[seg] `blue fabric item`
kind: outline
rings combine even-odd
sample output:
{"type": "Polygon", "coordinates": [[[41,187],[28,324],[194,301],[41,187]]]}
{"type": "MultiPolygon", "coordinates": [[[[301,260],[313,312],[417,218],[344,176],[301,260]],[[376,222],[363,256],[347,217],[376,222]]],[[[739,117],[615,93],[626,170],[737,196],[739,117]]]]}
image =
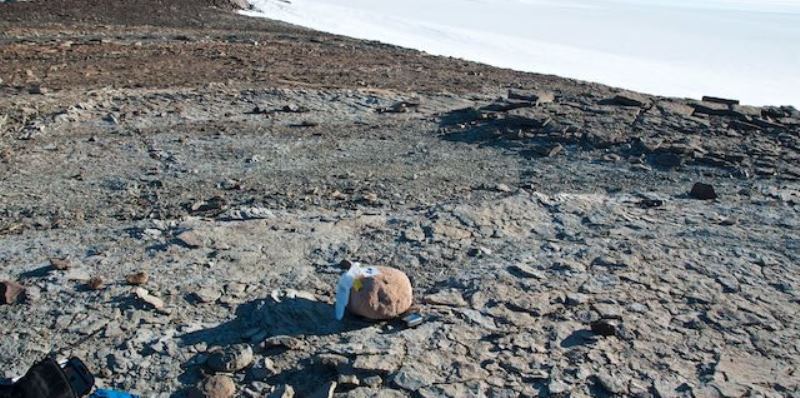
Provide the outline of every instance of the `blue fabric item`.
{"type": "Polygon", "coordinates": [[[89,398],[139,398],[139,397],[126,392],[110,390],[106,389],[97,389],[89,398]]]}

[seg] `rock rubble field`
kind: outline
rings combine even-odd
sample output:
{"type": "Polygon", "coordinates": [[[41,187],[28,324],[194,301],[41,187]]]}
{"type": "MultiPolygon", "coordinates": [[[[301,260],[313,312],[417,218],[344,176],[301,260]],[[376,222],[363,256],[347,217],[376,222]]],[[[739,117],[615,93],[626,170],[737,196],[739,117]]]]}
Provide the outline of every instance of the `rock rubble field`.
{"type": "Polygon", "coordinates": [[[520,73],[244,18],[213,2],[174,2],[171,15],[155,14],[150,22],[134,6],[158,1],[137,0],[123,19],[118,10],[61,1],[0,4],[0,271],[0,377],[17,378],[44,355],[80,356],[95,373],[98,385],[156,397],[785,397],[800,396],[800,112],[790,107],[751,107],[713,96],[694,100],[663,98],[549,76],[520,73]],[[332,305],[336,282],[352,261],[401,268],[411,279],[422,324],[411,328],[401,321],[375,322],[352,316],[336,322],[332,305]],[[63,5],[75,6],[63,16],[56,10],[63,5]]]}

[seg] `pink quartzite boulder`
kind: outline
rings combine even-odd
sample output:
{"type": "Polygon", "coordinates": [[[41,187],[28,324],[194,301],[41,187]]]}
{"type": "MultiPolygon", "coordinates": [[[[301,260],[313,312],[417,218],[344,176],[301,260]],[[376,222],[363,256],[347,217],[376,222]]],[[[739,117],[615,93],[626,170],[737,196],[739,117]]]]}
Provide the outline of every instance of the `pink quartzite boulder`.
{"type": "Polygon", "coordinates": [[[373,277],[363,277],[356,280],[351,291],[348,308],[353,313],[369,319],[380,320],[392,319],[404,313],[411,307],[413,300],[412,286],[406,274],[399,270],[387,267],[377,267],[380,273],[373,277]]]}

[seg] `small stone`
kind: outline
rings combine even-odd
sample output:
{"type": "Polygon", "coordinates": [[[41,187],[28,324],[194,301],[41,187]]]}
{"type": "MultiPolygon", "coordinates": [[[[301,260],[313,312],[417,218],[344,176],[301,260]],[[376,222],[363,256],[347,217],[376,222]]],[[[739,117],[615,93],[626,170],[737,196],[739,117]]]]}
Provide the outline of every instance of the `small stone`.
{"type": "Polygon", "coordinates": [[[274,391],[267,396],[267,398],[294,398],[295,394],[294,390],[291,386],[287,385],[282,385],[277,387],[274,391]]]}
{"type": "Polygon", "coordinates": [[[382,376],[374,375],[373,376],[369,376],[363,379],[362,382],[365,386],[372,387],[377,387],[383,384],[383,379],[380,377],[382,376]]]}
{"type": "Polygon", "coordinates": [[[551,379],[548,385],[548,390],[551,395],[560,395],[570,390],[570,386],[561,380],[557,379],[551,379]]]}
{"type": "Polygon", "coordinates": [[[129,285],[138,286],[146,284],[150,278],[146,272],[138,272],[136,273],[130,274],[126,276],[126,281],[129,285]]]}
{"type": "Polygon", "coordinates": [[[349,363],[349,359],[345,356],[336,354],[320,354],[315,358],[315,362],[324,366],[332,368],[339,368],[344,366],[349,363]]]}
{"type": "Polygon", "coordinates": [[[512,190],[508,185],[500,183],[500,184],[495,185],[495,190],[499,192],[502,192],[507,193],[512,191],[512,190]]]}
{"type": "Polygon", "coordinates": [[[194,295],[200,303],[212,303],[217,301],[221,296],[221,292],[217,289],[213,287],[203,287],[194,292],[194,295]]]}
{"type": "Polygon", "coordinates": [[[566,295],[566,304],[572,306],[584,304],[589,301],[589,296],[584,294],[571,292],[567,292],[566,295]]]}
{"type": "Polygon", "coordinates": [[[49,93],[49,89],[40,85],[35,85],[30,88],[29,92],[30,94],[41,95],[45,95],[49,93]]]}
{"type": "Polygon", "coordinates": [[[702,200],[712,200],[717,199],[717,195],[713,186],[708,184],[702,183],[696,183],[692,188],[689,194],[690,197],[695,199],[702,200]]]}
{"type": "Polygon", "coordinates": [[[31,287],[26,288],[24,294],[25,300],[30,303],[34,303],[39,301],[41,298],[41,289],[35,286],[31,286],[31,287]]]}
{"type": "Polygon", "coordinates": [[[620,395],[626,393],[627,389],[624,381],[619,378],[607,373],[602,372],[595,375],[595,378],[602,388],[611,393],[620,395]]]}
{"type": "Polygon", "coordinates": [[[601,104],[608,105],[626,106],[633,107],[644,107],[649,101],[641,95],[634,93],[622,93],[608,99],[601,101],[601,104]]]}
{"type": "Polygon", "coordinates": [[[65,258],[50,258],[49,261],[52,268],[58,270],[63,271],[68,269],[72,266],[69,260],[65,258]]]}
{"type": "Polygon", "coordinates": [[[448,289],[450,290],[445,290],[429,295],[425,297],[425,301],[427,304],[438,305],[450,306],[455,307],[466,307],[468,303],[464,299],[459,291],[455,289],[448,289]]]}
{"type": "Polygon", "coordinates": [[[133,294],[142,301],[148,304],[157,310],[162,311],[164,310],[165,304],[160,298],[151,295],[145,288],[138,287],[133,290],[133,294]]]}
{"type": "Polygon", "coordinates": [[[203,242],[201,238],[197,234],[192,231],[186,231],[177,235],[176,238],[180,244],[188,248],[193,249],[199,248],[203,246],[203,242]]]}
{"type": "Polygon", "coordinates": [[[103,288],[105,283],[103,278],[98,276],[93,276],[95,277],[91,277],[87,283],[87,287],[92,290],[99,290],[103,288]]]}
{"type": "Polygon", "coordinates": [[[597,303],[592,305],[592,308],[604,319],[622,319],[622,315],[619,306],[610,304],[597,303]]]}
{"type": "Polygon", "coordinates": [[[359,371],[381,373],[386,374],[396,371],[400,367],[402,358],[396,354],[390,354],[381,355],[377,354],[368,354],[360,355],[353,361],[352,368],[359,371]]]}
{"type": "Polygon", "coordinates": [[[350,375],[340,374],[338,378],[338,383],[344,387],[349,388],[354,388],[359,386],[360,384],[359,378],[355,375],[350,375]]]}
{"type": "Polygon", "coordinates": [[[283,336],[276,336],[270,337],[262,342],[262,347],[266,349],[278,347],[283,347],[291,350],[303,348],[304,344],[302,341],[296,338],[289,336],[281,335],[283,336]]]}
{"type": "Polygon", "coordinates": [[[264,358],[261,360],[256,362],[253,367],[249,368],[248,374],[249,378],[257,380],[261,380],[265,381],[278,373],[273,362],[270,358],[264,358]]]}
{"type": "Polygon", "coordinates": [[[592,332],[598,335],[608,337],[616,335],[617,331],[617,323],[614,321],[606,319],[602,319],[591,323],[591,328],[592,332]]]}
{"type": "Polygon", "coordinates": [[[249,366],[253,363],[253,351],[249,344],[237,344],[212,352],[209,356],[206,364],[211,370],[219,372],[234,373],[243,369],[249,366]]]}
{"type": "Polygon", "coordinates": [[[544,273],[529,266],[524,264],[515,264],[508,268],[511,273],[517,277],[543,280],[547,277],[544,273]]]}
{"type": "Polygon", "coordinates": [[[223,375],[214,375],[204,380],[199,386],[192,389],[187,396],[190,398],[229,398],[234,396],[236,392],[236,387],[233,381],[230,377],[223,375]]]}
{"type": "Polygon", "coordinates": [[[2,300],[1,304],[6,304],[8,305],[17,303],[23,292],[25,292],[25,287],[15,282],[11,281],[2,281],[0,284],[0,300],[2,300]]]}

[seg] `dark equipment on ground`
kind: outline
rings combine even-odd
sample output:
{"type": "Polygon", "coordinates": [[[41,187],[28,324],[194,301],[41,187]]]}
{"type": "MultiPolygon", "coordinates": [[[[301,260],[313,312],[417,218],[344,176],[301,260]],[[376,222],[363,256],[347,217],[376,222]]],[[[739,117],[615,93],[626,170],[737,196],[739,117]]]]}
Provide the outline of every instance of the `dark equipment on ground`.
{"type": "Polygon", "coordinates": [[[48,357],[33,365],[23,377],[11,384],[0,385],[0,398],[78,398],[83,397],[91,391],[95,381],[93,376],[83,362],[77,358],[71,358],[62,367],[53,357],[48,357]]]}

